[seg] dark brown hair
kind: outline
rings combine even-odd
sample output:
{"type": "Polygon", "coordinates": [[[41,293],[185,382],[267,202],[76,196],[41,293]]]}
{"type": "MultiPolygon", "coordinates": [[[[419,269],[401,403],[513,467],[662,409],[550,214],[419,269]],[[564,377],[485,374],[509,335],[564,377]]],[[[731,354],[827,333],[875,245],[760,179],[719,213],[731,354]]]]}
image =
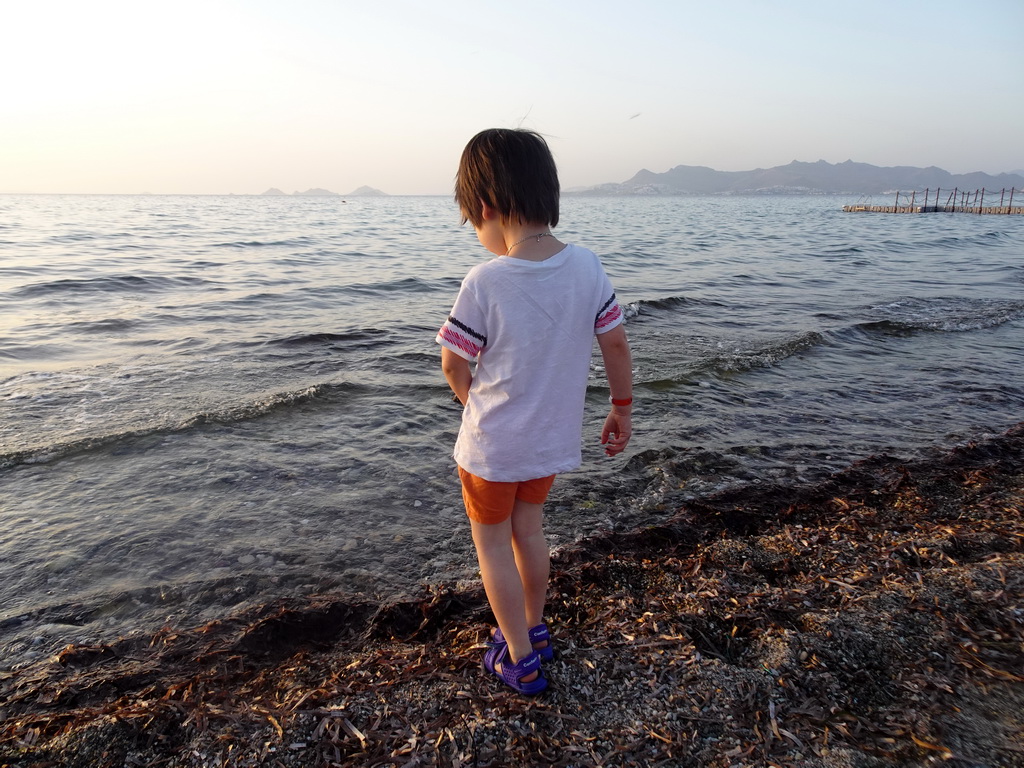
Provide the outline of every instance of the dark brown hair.
{"type": "Polygon", "coordinates": [[[507,221],[544,224],[553,227],[558,224],[560,188],[555,163],[545,139],[533,131],[517,129],[489,129],[481,132],[471,139],[463,152],[456,177],[455,200],[460,208],[463,223],[469,221],[477,228],[483,223],[482,202],[493,208],[507,221]]]}

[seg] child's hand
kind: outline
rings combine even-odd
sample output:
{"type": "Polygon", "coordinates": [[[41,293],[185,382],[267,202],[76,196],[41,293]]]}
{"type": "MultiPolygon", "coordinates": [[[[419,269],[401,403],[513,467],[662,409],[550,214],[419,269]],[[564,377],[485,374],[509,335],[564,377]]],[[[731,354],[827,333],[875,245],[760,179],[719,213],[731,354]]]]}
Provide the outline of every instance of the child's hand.
{"type": "Polygon", "coordinates": [[[605,451],[608,456],[613,456],[622,452],[626,447],[631,436],[631,417],[630,413],[614,406],[606,419],[601,437],[601,443],[606,446],[605,451]]]}

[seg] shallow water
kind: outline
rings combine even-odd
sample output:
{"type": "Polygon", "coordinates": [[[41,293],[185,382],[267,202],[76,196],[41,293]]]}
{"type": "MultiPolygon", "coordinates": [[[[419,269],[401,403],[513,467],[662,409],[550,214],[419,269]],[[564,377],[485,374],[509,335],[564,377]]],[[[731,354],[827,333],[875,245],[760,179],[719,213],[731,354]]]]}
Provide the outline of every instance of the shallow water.
{"type": "MultiPolygon", "coordinates": [[[[9,659],[170,622],[195,623],[283,595],[328,590],[404,593],[429,580],[472,577],[475,571],[450,453],[460,417],[440,374],[434,337],[468,268],[486,256],[447,198],[367,198],[0,196],[0,640],[9,659]]],[[[566,198],[558,235],[599,252],[627,310],[637,378],[636,438],[624,458],[606,459],[596,444],[608,392],[595,357],[583,467],[558,481],[548,524],[556,545],[609,525],[641,523],[655,513],[624,493],[618,510],[578,502],[596,488],[605,493],[641,471],[646,452],[672,447],[708,456],[686,486],[695,495],[733,484],[818,476],[876,452],[904,455],[1006,429],[1024,418],[1024,217],[843,214],[841,199],[828,197],[566,198]]]]}

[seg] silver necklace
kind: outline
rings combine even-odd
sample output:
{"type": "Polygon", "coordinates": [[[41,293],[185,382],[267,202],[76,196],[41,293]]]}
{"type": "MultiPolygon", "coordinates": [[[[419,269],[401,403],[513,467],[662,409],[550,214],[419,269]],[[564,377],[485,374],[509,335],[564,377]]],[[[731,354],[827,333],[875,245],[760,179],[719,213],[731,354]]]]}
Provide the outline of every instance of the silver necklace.
{"type": "Polygon", "coordinates": [[[551,232],[545,232],[543,233],[529,235],[517,241],[507,248],[506,255],[510,254],[511,250],[529,239],[534,238],[539,242],[541,238],[548,236],[549,237],[555,237],[551,232]]]}

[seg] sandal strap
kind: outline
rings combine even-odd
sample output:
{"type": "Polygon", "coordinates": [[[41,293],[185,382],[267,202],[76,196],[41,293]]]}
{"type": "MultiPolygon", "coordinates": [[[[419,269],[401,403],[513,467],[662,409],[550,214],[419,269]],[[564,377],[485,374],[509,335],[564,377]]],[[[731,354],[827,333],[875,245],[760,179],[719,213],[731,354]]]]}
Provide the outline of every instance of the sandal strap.
{"type": "Polygon", "coordinates": [[[499,677],[504,683],[518,692],[527,695],[536,695],[547,688],[548,682],[544,676],[541,667],[541,661],[539,653],[535,651],[517,663],[513,664],[507,643],[494,646],[485,653],[483,664],[485,670],[499,677]],[[538,673],[536,679],[523,683],[522,678],[534,673],[538,673]],[[500,673],[496,668],[500,663],[501,667],[500,673]]]}
{"type": "MultiPolygon", "coordinates": [[[[549,630],[545,623],[542,623],[528,630],[528,636],[531,643],[535,643],[548,641],[549,642],[551,638],[549,630]]],[[[495,628],[492,634],[492,638],[493,642],[498,644],[505,643],[506,641],[500,628],[495,628]]]]}
{"type": "Polygon", "coordinates": [[[528,630],[528,635],[531,643],[550,641],[550,633],[546,624],[543,623],[528,630]]]}
{"type": "Polygon", "coordinates": [[[527,684],[522,683],[521,679],[535,672],[539,673],[537,680],[532,682],[536,682],[543,678],[540,655],[536,651],[532,652],[517,663],[513,664],[506,645],[506,649],[501,660],[501,674],[504,680],[509,686],[521,691],[527,684]]]}
{"type": "MultiPolygon", "coordinates": [[[[540,648],[535,648],[540,654],[543,661],[551,661],[554,657],[554,652],[550,633],[546,624],[542,623],[528,630],[528,635],[531,645],[535,645],[539,643],[547,643],[547,645],[540,648]]],[[[507,643],[499,627],[495,628],[491,636],[491,641],[484,644],[490,647],[496,647],[507,643]]]]}

